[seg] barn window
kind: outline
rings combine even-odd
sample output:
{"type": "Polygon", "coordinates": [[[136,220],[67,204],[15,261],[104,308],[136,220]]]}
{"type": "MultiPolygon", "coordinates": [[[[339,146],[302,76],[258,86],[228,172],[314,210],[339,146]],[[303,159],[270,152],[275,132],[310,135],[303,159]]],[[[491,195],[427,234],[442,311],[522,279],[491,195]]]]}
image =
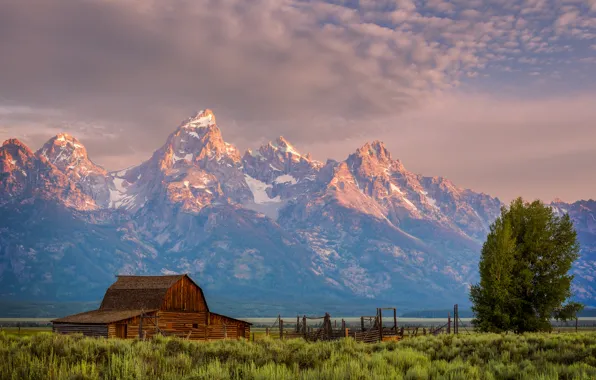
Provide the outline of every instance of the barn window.
{"type": "Polygon", "coordinates": [[[198,323],[193,323],[193,325],[192,325],[194,329],[197,329],[198,327],[198,323]]]}

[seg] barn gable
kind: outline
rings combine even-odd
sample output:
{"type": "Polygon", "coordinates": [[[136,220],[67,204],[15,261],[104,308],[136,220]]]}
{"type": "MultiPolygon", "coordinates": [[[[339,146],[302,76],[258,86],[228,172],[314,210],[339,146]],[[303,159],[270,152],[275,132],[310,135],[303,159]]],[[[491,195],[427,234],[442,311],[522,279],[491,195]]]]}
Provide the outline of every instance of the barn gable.
{"type": "Polygon", "coordinates": [[[209,310],[207,303],[202,290],[189,276],[184,275],[177,281],[167,289],[167,290],[160,308],[162,310],[180,311],[199,312],[208,312],[209,310]]]}

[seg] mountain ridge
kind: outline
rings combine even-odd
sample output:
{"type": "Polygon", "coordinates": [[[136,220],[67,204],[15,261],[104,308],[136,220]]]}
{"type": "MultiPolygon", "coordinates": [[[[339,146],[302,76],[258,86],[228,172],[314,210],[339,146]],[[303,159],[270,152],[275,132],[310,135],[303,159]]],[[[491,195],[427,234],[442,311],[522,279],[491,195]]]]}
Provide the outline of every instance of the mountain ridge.
{"type": "MultiPolygon", "coordinates": [[[[197,276],[199,282],[213,292],[250,290],[266,295],[271,302],[286,303],[288,298],[303,301],[317,293],[320,299],[395,302],[421,307],[419,302],[440,303],[465,301],[468,286],[477,280],[477,266],[481,244],[503,204],[497,197],[460,188],[444,177],[427,177],[412,173],[377,140],[364,144],[342,161],[317,162],[282,137],[242,154],[224,139],[212,111],[206,109],[183,121],[149,159],[125,170],[108,172],[90,159],[83,144],[68,134],[57,134],[35,153],[18,139],[7,140],[0,148],[0,210],[10,213],[12,222],[0,226],[0,284],[5,288],[0,297],[59,297],[67,287],[80,286],[82,294],[93,291],[76,277],[93,278],[93,272],[154,274],[185,271],[197,276]],[[41,215],[33,208],[58,207],[56,213],[78,222],[77,237],[57,235],[61,224],[50,213],[41,215]],[[96,252],[82,275],[64,272],[63,266],[76,272],[80,265],[78,255],[91,250],[96,252]],[[33,235],[20,225],[43,225],[49,233],[33,235]],[[49,277],[59,284],[44,291],[42,285],[49,277]]],[[[574,290],[579,299],[594,304],[596,296],[592,274],[596,271],[596,201],[579,201],[569,204],[555,200],[549,204],[557,215],[570,212],[582,244],[582,259],[576,264],[574,290]]],[[[105,276],[97,283],[109,282],[105,276]]]]}

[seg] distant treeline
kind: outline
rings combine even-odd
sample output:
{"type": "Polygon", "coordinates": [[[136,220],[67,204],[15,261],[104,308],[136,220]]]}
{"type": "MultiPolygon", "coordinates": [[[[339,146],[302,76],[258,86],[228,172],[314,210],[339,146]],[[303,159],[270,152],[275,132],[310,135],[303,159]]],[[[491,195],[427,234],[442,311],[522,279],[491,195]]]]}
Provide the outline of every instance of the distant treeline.
{"type": "MultiPolygon", "coordinates": [[[[428,310],[414,311],[403,313],[400,317],[407,318],[446,318],[449,312],[453,317],[453,310],[444,309],[440,310],[428,310]]],[[[579,317],[596,317],[596,308],[587,308],[579,313],[579,317]]],[[[459,314],[460,318],[473,318],[474,316],[472,310],[468,309],[460,309],[459,314]]]]}
{"type": "MultiPolygon", "coordinates": [[[[6,301],[0,300],[0,318],[56,318],[99,308],[100,301],[86,302],[58,302],[26,301],[6,301]]],[[[222,302],[219,298],[210,304],[215,312],[224,313],[240,318],[257,317],[274,317],[278,314],[287,315],[295,315],[296,311],[269,304],[247,306],[228,302],[222,302]]],[[[362,315],[371,315],[375,313],[374,305],[335,305],[329,304],[325,306],[317,307],[310,305],[297,305],[296,309],[300,311],[299,315],[305,314],[310,315],[329,313],[334,317],[358,317],[362,315]]],[[[437,309],[435,310],[420,310],[401,313],[400,317],[407,318],[446,318],[449,312],[453,317],[453,309],[437,309]]],[[[580,313],[579,317],[596,317],[596,308],[587,308],[580,313]]],[[[472,310],[460,308],[459,312],[460,318],[473,318],[472,310]]]]}
{"type": "Polygon", "coordinates": [[[4,301],[0,300],[0,318],[55,318],[78,313],[98,308],[100,301],[92,302],[45,302],[23,301],[4,301]]]}
{"type": "MultiPolygon", "coordinates": [[[[440,309],[438,310],[427,310],[413,311],[407,312],[402,314],[401,317],[406,318],[447,318],[449,312],[453,318],[453,309],[440,309]]],[[[471,310],[467,309],[459,309],[459,318],[472,318],[473,314],[471,310]]]]}

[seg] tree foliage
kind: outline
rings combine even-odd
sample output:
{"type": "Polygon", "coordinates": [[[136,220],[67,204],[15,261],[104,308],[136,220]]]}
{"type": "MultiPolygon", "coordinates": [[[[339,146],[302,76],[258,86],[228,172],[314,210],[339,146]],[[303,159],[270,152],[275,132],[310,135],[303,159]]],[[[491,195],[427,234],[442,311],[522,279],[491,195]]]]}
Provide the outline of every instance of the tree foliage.
{"type": "Polygon", "coordinates": [[[577,320],[579,313],[584,309],[584,305],[580,303],[574,302],[570,302],[565,305],[555,310],[553,315],[556,320],[565,321],[573,320],[573,319],[577,320]]]}
{"type": "Polygon", "coordinates": [[[474,324],[479,330],[495,332],[512,330],[516,332],[551,330],[550,318],[556,310],[564,310],[563,304],[571,295],[571,284],[573,276],[569,274],[572,264],[579,256],[579,248],[572,222],[568,215],[556,216],[551,208],[538,201],[528,203],[519,198],[511,203],[509,208],[502,208],[500,217],[491,225],[490,232],[483,246],[479,265],[480,275],[480,283],[472,286],[470,295],[475,315],[474,324]]]}

